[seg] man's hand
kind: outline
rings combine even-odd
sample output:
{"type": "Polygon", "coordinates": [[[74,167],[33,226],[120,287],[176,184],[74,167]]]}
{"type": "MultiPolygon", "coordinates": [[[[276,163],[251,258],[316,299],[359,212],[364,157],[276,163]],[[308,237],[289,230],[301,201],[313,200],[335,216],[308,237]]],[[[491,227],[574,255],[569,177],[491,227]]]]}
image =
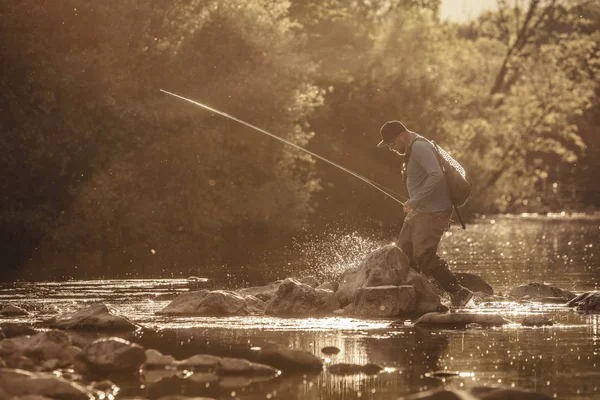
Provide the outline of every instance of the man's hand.
{"type": "Polygon", "coordinates": [[[405,205],[403,207],[403,211],[406,213],[404,214],[408,214],[414,210],[410,207],[411,206],[405,205]]]}

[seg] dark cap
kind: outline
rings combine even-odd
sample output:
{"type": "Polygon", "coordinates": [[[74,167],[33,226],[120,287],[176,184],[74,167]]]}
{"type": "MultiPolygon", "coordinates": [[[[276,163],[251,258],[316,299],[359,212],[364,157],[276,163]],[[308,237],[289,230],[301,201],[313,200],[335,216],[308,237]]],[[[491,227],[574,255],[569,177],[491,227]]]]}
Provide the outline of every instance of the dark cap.
{"type": "Polygon", "coordinates": [[[392,142],[401,134],[408,131],[408,130],[400,121],[395,120],[389,121],[384,124],[380,130],[382,140],[378,143],[377,147],[380,148],[385,146],[392,142]]]}

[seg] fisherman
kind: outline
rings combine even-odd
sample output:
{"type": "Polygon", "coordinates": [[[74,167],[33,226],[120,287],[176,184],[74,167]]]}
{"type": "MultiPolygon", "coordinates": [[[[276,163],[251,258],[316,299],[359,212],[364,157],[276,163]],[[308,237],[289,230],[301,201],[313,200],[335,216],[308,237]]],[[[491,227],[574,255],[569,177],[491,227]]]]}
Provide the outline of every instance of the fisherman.
{"type": "Polygon", "coordinates": [[[407,129],[403,123],[394,120],[386,122],[380,130],[382,140],[377,147],[384,147],[404,157],[402,176],[407,185],[409,198],[404,206],[405,218],[398,240],[397,245],[409,259],[411,267],[426,275],[434,278],[451,297],[452,306],[465,306],[473,296],[472,292],[461,285],[445,260],[437,256],[437,249],[443,233],[449,229],[453,206],[445,179],[432,144],[422,136],[407,129]]]}

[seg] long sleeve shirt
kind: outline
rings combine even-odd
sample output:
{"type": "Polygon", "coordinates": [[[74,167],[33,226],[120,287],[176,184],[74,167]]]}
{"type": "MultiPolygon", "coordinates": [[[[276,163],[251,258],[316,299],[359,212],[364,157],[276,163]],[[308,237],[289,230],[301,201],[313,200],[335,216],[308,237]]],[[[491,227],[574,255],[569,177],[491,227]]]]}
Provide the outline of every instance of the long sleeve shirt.
{"type": "Polygon", "coordinates": [[[447,184],[436,155],[434,148],[430,142],[423,140],[417,140],[413,142],[407,168],[407,186],[409,195],[409,199],[407,205],[411,208],[419,212],[430,213],[452,209],[452,205],[447,184]]]}

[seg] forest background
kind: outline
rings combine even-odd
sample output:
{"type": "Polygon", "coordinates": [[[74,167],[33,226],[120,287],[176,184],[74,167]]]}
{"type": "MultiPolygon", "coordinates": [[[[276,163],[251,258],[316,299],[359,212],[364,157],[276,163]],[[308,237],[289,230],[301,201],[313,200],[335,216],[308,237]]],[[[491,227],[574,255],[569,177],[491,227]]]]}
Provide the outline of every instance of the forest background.
{"type": "Polygon", "coordinates": [[[264,257],[265,251],[332,230],[367,232],[390,238],[396,235],[403,217],[401,206],[348,174],[244,126],[158,92],[162,88],[205,103],[305,147],[398,192],[407,193],[400,181],[400,157],[375,147],[382,123],[395,118],[440,144],[465,166],[474,192],[463,214],[580,211],[597,211],[600,199],[596,174],[600,166],[600,5],[597,1],[567,0],[498,1],[499,8],[468,22],[452,23],[439,19],[440,0],[276,0],[123,0],[106,2],[3,0],[0,55],[2,74],[0,78],[0,253],[3,257],[2,280],[171,276],[193,272],[196,266],[254,262],[264,257]]]}

